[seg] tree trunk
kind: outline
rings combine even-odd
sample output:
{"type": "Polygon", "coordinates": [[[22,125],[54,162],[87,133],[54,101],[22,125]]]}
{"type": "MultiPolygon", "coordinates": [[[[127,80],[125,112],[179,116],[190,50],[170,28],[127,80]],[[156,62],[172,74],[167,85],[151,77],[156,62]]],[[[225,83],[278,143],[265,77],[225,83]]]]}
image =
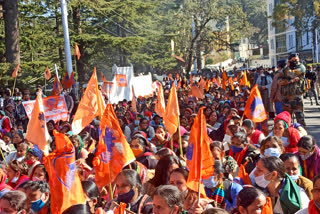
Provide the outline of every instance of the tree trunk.
{"type": "Polygon", "coordinates": [[[18,10],[18,1],[16,0],[4,0],[3,3],[4,14],[5,26],[5,35],[6,57],[6,62],[11,63],[15,65],[20,63],[20,50],[19,39],[20,41],[19,32],[18,10]]]}

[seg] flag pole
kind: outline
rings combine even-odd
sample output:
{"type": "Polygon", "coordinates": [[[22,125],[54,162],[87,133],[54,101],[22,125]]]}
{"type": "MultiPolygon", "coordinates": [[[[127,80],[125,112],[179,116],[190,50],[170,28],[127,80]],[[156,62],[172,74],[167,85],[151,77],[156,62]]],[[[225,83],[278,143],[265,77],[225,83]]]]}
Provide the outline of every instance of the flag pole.
{"type": "Polygon", "coordinates": [[[45,84],[44,89],[45,87],[44,93],[46,96],[46,77],[44,78],[45,80],[45,84]]]}
{"type": "Polygon", "coordinates": [[[78,94],[78,90],[77,86],[78,78],[79,75],[77,69],[77,55],[75,55],[75,73],[77,74],[76,77],[76,90],[75,88],[76,92],[76,96],[79,100],[78,94]]]}
{"type": "Polygon", "coordinates": [[[13,97],[14,91],[16,85],[16,81],[17,77],[15,77],[14,82],[13,88],[12,92],[11,97],[13,97]]]}
{"type": "Polygon", "coordinates": [[[171,149],[173,152],[173,134],[171,137],[171,149]]]}
{"type": "Polygon", "coordinates": [[[183,157],[184,153],[183,155],[182,141],[180,131],[180,117],[178,117],[178,126],[179,140],[180,154],[181,157],[183,157]]]}
{"type": "Polygon", "coordinates": [[[8,166],[8,164],[5,158],[1,147],[0,148],[1,154],[6,166],[7,168],[8,166]]]}

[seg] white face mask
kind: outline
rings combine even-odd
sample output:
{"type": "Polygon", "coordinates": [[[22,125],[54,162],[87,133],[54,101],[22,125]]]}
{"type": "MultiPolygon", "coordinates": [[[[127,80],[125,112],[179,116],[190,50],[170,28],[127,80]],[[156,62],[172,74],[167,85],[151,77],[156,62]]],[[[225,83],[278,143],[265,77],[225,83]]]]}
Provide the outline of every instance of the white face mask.
{"type": "Polygon", "coordinates": [[[279,158],[280,156],[280,152],[278,148],[269,148],[264,151],[264,156],[268,157],[272,156],[277,157],[279,158]]]}
{"type": "Polygon", "coordinates": [[[265,179],[265,175],[263,175],[265,174],[261,175],[257,177],[255,177],[255,181],[258,186],[264,188],[265,188],[270,184],[268,183],[272,182],[265,179]]]}
{"type": "Polygon", "coordinates": [[[300,176],[299,174],[295,175],[291,175],[290,177],[295,183],[297,179],[298,180],[300,176]]]}
{"type": "Polygon", "coordinates": [[[288,138],[286,137],[281,137],[281,139],[285,147],[289,146],[288,138]]]}
{"type": "Polygon", "coordinates": [[[16,183],[17,182],[19,178],[15,176],[11,181],[12,183],[16,183]]]}
{"type": "Polygon", "coordinates": [[[252,185],[255,185],[255,177],[254,173],[256,170],[256,166],[253,171],[249,174],[249,177],[252,183],[252,185]]]}

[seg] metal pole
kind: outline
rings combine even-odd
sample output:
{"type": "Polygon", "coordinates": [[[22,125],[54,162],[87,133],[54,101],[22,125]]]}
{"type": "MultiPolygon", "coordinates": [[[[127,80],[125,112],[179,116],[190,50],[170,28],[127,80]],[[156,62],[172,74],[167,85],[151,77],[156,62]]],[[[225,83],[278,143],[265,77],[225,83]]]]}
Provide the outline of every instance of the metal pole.
{"type": "MultiPolygon", "coordinates": [[[[192,32],[193,40],[195,37],[195,23],[193,19],[192,21],[192,32]]],[[[196,74],[197,72],[197,59],[195,56],[194,63],[194,70],[196,74]]],[[[196,45],[196,40],[195,43],[196,45]]]]}
{"type": "Polygon", "coordinates": [[[319,57],[318,52],[319,52],[318,41],[318,30],[316,27],[315,32],[315,51],[316,63],[320,62],[319,61],[319,57]]]}
{"type": "Polygon", "coordinates": [[[61,7],[62,21],[64,36],[64,42],[65,56],[67,68],[68,75],[70,78],[73,70],[72,65],[72,60],[70,47],[70,43],[68,25],[68,20],[67,16],[68,16],[67,8],[67,4],[65,0],[60,0],[61,7]]]}

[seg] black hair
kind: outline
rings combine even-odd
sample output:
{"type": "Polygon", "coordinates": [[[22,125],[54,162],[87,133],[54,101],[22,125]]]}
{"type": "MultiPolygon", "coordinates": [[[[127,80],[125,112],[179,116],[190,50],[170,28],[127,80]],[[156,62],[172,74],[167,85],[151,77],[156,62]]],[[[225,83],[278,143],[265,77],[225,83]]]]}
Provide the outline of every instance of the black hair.
{"type": "Polygon", "coordinates": [[[222,174],[220,173],[224,174],[225,170],[224,171],[224,166],[222,162],[218,160],[215,160],[214,167],[214,172],[218,175],[222,174]]]}
{"type": "Polygon", "coordinates": [[[253,121],[249,119],[245,119],[242,124],[242,126],[247,127],[249,129],[253,129],[255,126],[253,121]]]}
{"type": "Polygon", "coordinates": [[[42,193],[49,193],[50,195],[50,188],[48,183],[44,181],[34,181],[29,183],[27,183],[29,184],[25,186],[25,189],[30,189],[31,191],[35,191],[39,190],[42,193]]]}
{"type": "Polygon", "coordinates": [[[95,207],[100,207],[101,201],[101,196],[99,190],[97,186],[94,182],[90,181],[89,181],[85,180],[87,181],[82,181],[81,183],[84,191],[91,200],[97,199],[97,203],[95,207]]]}
{"type": "Polygon", "coordinates": [[[158,162],[155,169],[155,175],[150,181],[150,183],[157,187],[161,185],[165,185],[168,184],[169,180],[169,174],[168,170],[171,165],[176,164],[180,167],[178,168],[182,167],[180,162],[178,158],[174,156],[170,155],[168,155],[163,157],[158,161],[158,162]]]}
{"type": "Polygon", "coordinates": [[[260,159],[260,160],[265,168],[270,172],[276,171],[278,175],[278,178],[284,178],[285,176],[285,168],[282,160],[279,158],[272,156],[268,157],[264,157],[260,159]]]}
{"type": "Polygon", "coordinates": [[[170,176],[174,173],[178,173],[182,174],[185,180],[186,180],[187,182],[189,173],[186,169],[182,168],[176,168],[178,169],[174,169],[170,174],[170,176]]]}
{"type": "Polygon", "coordinates": [[[75,204],[77,205],[73,205],[64,211],[62,214],[75,214],[73,213],[82,214],[91,214],[90,207],[88,204],[75,204]]]}
{"type": "MultiPolygon", "coordinates": [[[[247,136],[245,131],[242,130],[237,132],[231,137],[234,138],[239,138],[243,144],[247,144],[247,136]]],[[[239,129],[241,128],[243,127],[239,127],[239,129]]]]}
{"type": "Polygon", "coordinates": [[[247,208],[261,195],[264,195],[262,191],[254,187],[246,187],[240,191],[237,197],[237,207],[239,208],[240,206],[246,209],[247,208]]]}
{"type": "Polygon", "coordinates": [[[124,169],[117,175],[116,180],[119,176],[123,176],[126,179],[127,183],[131,185],[132,187],[136,187],[138,189],[139,195],[141,192],[142,184],[141,179],[139,175],[135,170],[129,169],[124,169]]]}
{"type": "Polygon", "coordinates": [[[320,174],[316,176],[313,178],[313,186],[316,182],[316,181],[320,179],[320,174]]]}
{"type": "Polygon", "coordinates": [[[166,202],[169,208],[170,206],[171,210],[174,206],[178,206],[179,210],[182,210],[183,206],[183,197],[180,191],[177,187],[170,185],[160,185],[156,190],[154,194],[154,196],[157,195],[161,196],[166,202]]]}
{"type": "Polygon", "coordinates": [[[294,154],[292,153],[283,153],[285,154],[281,154],[280,159],[284,162],[292,158],[294,158],[300,165],[298,157],[294,154]]]}
{"type": "Polygon", "coordinates": [[[218,141],[214,141],[210,144],[210,148],[211,152],[214,148],[218,148],[220,151],[224,151],[224,147],[222,142],[218,141]]]}
{"type": "Polygon", "coordinates": [[[1,199],[3,202],[3,200],[7,200],[12,208],[14,208],[16,211],[27,210],[27,197],[25,193],[21,191],[15,190],[14,191],[10,191],[4,194],[1,199]]]}
{"type": "Polygon", "coordinates": [[[224,209],[219,208],[217,207],[213,207],[215,208],[210,208],[203,211],[202,214],[228,214],[229,212],[224,209]]]}
{"type": "Polygon", "coordinates": [[[156,152],[158,153],[154,154],[160,157],[160,159],[165,156],[170,155],[172,155],[172,151],[168,148],[164,147],[165,148],[162,148],[156,152]]]}
{"type": "Polygon", "coordinates": [[[297,147],[301,147],[310,151],[311,151],[315,148],[316,144],[316,142],[313,136],[309,135],[305,135],[307,136],[302,136],[298,142],[297,147]]]}

